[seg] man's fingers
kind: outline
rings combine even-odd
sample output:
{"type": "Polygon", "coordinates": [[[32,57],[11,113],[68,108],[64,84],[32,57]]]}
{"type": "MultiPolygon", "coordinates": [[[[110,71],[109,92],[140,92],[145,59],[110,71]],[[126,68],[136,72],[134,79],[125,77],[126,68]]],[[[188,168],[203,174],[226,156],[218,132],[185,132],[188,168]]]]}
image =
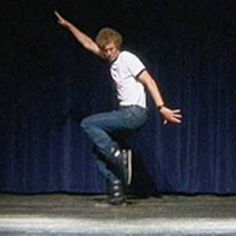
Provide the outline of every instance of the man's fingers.
{"type": "Polygon", "coordinates": [[[175,123],[181,123],[182,115],[178,114],[174,114],[172,118],[175,123]]]}
{"type": "Polygon", "coordinates": [[[62,18],[58,12],[56,11],[54,11],[54,13],[57,17],[58,19],[62,19],[62,18]]]}
{"type": "Polygon", "coordinates": [[[182,115],[180,114],[173,114],[174,117],[178,118],[182,118],[182,115]]]}
{"type": "Polygon", "coordinates": [[[180,124],[181,122],[181,120],[176,118],[172,118],[172,122],[180,124]]]}
{"type": "Polygon", "coordinates": [[[180,109],[176,109],[171,112],[175,113],[181,113],[181,110],[180,109]]]}
{"type": "Polygon", "coordinates": [[[173,123],[181,123],[181,120],[182,116],[180,115],[176,115],[176,114],[172,116],[169,121],[173,123]]]}

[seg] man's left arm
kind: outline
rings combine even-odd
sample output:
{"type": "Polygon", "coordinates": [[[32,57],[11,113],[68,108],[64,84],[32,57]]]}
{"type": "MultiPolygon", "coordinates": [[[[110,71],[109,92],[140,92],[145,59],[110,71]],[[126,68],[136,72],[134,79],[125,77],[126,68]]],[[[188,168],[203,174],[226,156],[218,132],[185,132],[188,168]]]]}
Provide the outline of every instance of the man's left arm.
{"type": "Polygon", "coordinates": [[[182,116],[179,109],[175,109],[173,110],[167,107],[165,104],[163,99],[159,88],[157,84],[150,74],[149,74],[147,70],[144,70],[138,77],[138,79],[148,90],[152,97],[155,104],[157,108],[160,112],[164,119],[164,123],[165,125],[168,121],[169,122],[178,124],[182,122],[181,121],[182,116]]]}

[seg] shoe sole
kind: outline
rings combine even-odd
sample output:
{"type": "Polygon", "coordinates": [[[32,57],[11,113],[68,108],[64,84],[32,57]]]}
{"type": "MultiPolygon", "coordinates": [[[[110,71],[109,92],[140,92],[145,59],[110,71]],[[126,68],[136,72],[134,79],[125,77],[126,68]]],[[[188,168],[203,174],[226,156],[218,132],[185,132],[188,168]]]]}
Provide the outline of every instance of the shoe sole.
{"type": "Polygon", "coordinates": [[[132,151],[130,150],[127,151],[128,165],[128,176],[127,185],[130,185],[132,180],[132,151]]]}

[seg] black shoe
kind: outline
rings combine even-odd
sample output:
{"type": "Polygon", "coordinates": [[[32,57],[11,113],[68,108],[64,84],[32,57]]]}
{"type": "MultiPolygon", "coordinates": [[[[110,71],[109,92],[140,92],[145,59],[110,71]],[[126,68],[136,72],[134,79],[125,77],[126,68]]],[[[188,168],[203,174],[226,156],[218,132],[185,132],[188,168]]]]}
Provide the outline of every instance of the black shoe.
{"type": "Polygon", "coordinates": [[[122,152],[120,150],[116,150],[113,155],[112,161],[114,165],[118,172],[119,177],[121,177],[123,181],[124,184],[128,186],[129,185],[130,185],[132,178],[132,153],[130,149],[128,150],[123,149],[122,152]]]}
{"type": "Polygon", "coordinates": [[[124,190],[122,182],[118,180],[109,183],[109,190],[108,203],[111,205],[124,205],[126,204],[126,200],[124,194],[124,190]]]}

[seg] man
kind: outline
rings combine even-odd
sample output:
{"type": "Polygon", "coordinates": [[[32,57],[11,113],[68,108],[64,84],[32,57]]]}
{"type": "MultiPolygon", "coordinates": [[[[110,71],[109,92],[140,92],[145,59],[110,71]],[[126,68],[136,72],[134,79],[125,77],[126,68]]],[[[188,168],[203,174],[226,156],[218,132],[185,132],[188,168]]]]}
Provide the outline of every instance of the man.
{"type": "Polygon", "coordinates": [[[131,155],[130,151],[121,150],[118,139],[119,141],[135,133],[140,130],[147,120],[146,95],[144,87],[149,91],[157,108],[163,117],[165,123],[169,122],[176,123],[181,123],[181,117],[180,110],[173,110],[165,106],[162,96],[157,85],[137,56],[127,51],[122,51],[122,36],[117,32],[110,28],[103,28],[98,34],[95,41],[77,28],[71,23],[55,12],[59,24],[71,32],[83,47],[89,51],[110,63],[110,68],[111,76],[116,86],[117,93],[117,97],[119,101],[119,108],[114,111],[93,115],[86,118],[80,123],[83,130],[93,142],[97,156],[97,162],[102,173],[108,181],[109,187],[109,193],[108,202],[113,205],[119,205],[125,203],[124,187],[131,183],[132,165],[131,155]]]}

